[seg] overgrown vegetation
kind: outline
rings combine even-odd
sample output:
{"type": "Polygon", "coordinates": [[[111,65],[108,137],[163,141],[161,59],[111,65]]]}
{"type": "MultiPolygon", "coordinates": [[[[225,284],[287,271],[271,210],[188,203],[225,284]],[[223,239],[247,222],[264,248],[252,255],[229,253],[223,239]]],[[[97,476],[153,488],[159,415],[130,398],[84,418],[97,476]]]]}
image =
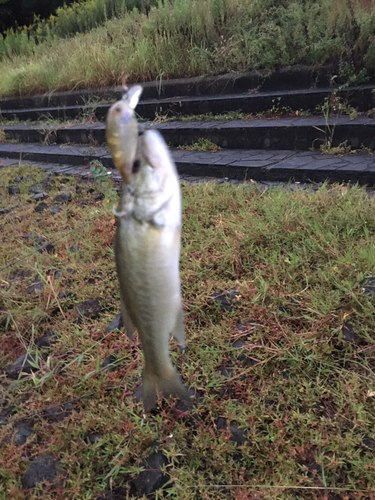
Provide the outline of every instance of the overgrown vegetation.
{"type": "MultiPolygon", "coordinates": [[[[190,122],[191,121],[223,121],[238,120],[249,121],[258,119],[269,118],[301,117],[305,117],[314,114],[321,114],[321,109],[317,110],[293,110],[289,107],[279,107],[273,106],[270,110],[257,113],[246,113],[241,111],[243,110],[231,111],[220,114],[215,114],[211,112],[202,114],[182,115],[181,114],[157,113],[153,123],[164,123],[174,121],[190,122]]],[[[0,121],[1,124],[10,124],[6,120],[0,121]]]]}
{"type": "MultiPolygon", "coordinates": [[[[34,355],[35,372],[12,382],[2,371],[1,414],[8,417],[0,432],[2,463],[0,498],[24,499],[20,479],[30,462],[44,453],[52,454],[68,473],[64,487],[53,491],[43,488],[43,499],[89,500],[122,486],[125,492],[140,471],[140,463],[149,453],[153,441],[167,458],[170,482],[156,498],[193,499],[348,499],[371,498],[374,492],[375,406],[374,296],[366,280],[375,270],[375,198],[369,198],[363,188],[343,186],[322,187],[317,193],[276,188],[262,193],[255,184],[239,186],[207,184],[183,186],[183,237],[181,271],[189,352],[181,353],[172,341],[173,358],[187,383],[200,395],[195,410],[185,415],[173,402],[163,401],[159,411],[144,417],[141,405],[132,399],[143,367],[138,341],[130,343],[123,331],[106,334],[105,329],[120,308],[112,250],[114,228],[110,201],[94,201],[92,197],[101,187],[66,177],[48,176],[34,168],[2,168],[0,182],[2,205],[13,209],[1,215],[0,304],[2,316],[0,331],[1,366],[5,368],[26,351],[34,355]],[[29,186],[39,182],[48,190],[47,207],[41,214],[34,211],[36,202],[30,201],[29,186]],[[16,424],[29,415],[34,431],[23,446],[15,445],[16,424]],[[42,410],[71,400],[73,412],[55,423],[42,410]],[[80,302],[97,298],[102,309],[97,316],[80,317],[76,308],[80,302]],[[231,439],[231,433],[218,425],[219,416],[244,431],[245,441],[238,446],[231,439]],[[222,290],[232,290],[233,311],[223,310],[213,296],[222,290]],[[54,215],[49,212],[56,194],[71,192],[71,200],[54,215]],[[51,331],[57,336],[51,348],[36,349],[34,340],[51,331]],[[101,371],[101,364],[111,355],[115,355],[114,371],[101,371]],[[52,253],[37,251],[43,241],[54,244],[52,253]],[[20,186],[20,195],[9,196],[8,185],[20,186]],[[87,432],[97,435],[94,444],[87,437],[87,432]],[[241,350],[232,346],[238,340],[244,343],[241,350]],[[39,283],[35,291],[25,289],[39,283]]],[[[40,498],[37,490],[27,498],[40,498]]]]}
{"type": "Polygon", "coordinates": [[[151,80],[163,81],[168,78],[262,69],[272,70],[280,66],[290,66],[300,63],[319,65],[331,62],[338,64],[340,76],[359,82],[375,72],[375,0],[309,0],[302,2],[295,0],[190,0],[158,1],[146,15],[145,11],[147,2],[134,3],[135,9],[130,12],[130,1],[89,0],[86,4],[74,4],[58,11],[54,21],[35,27],[42,33],[9,33],[0,48],[2,56],[0,90],[1,95],[118,84],[124,74],[128,75],[128,82],[151,80]],[[92,28],[90,32],[63,39],[67,35],[92,28]],[[117,6],[109,14],[109,5],[117,6]],[[111,15],[117,15],[118,19],[110,19],[111,15]],[[104,21],[103,26],[94,27],[104,21]],[[101,10],[103,14],[93,14],[101,10]]]}
{"type": "MultiPolygon", "coordinates": [[[[109,19],[121,17],[127,12],[136,9],[145,13],[149,11],[145,8],[146,2],[141,0],[85,0],[87,1],[75,2],[57,8],[55,14],[46,19],[36,19],[34,24],[13,29],[13,28],[6,31],[0,40],[0,59],[26,53],[33,53],[36,47],[41,43],[50,41],[56,38],[66,38],[79,33],[86,33],[95,28],[102,25],[109,19]]],[[[157,3],[153,0],[148,0],[148,6],[157,3]]]]}

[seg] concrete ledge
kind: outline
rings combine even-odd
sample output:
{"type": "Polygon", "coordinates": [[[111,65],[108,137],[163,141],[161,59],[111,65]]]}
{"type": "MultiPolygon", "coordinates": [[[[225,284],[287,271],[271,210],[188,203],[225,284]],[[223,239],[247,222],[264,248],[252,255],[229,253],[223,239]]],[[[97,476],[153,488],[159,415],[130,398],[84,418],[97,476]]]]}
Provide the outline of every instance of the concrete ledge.
{"type": "MultiPolygon", "coordinates": [[[[243,94],[230,94],[211,96],[185,96],[162,99],[142,99],[137,107],[137,114],[144,119],[153,120],[157,114],[170,116],[202,114],[208,113],[221,114],[236,111],[253,114],[268,111],[273,108],[284,109],[314,111],[318,105],[322,105],[325,98],[332,94],[333,88],[320,88],[322,89],[280,90],[272,92],[249,93],[243,94]]],[[[48,118],[69,120],[75,118],[88,110],[82,105],[47,107],[23,109],[1,109],[1,118],[10,120],[14,119],[38,121],[48,118]]],[[[368,85],[360,87],[352,87],[336,92],[339,96],[347,100],[348,104],[360,112],[367,111],[375,107],[374,85],[368,85]]],[[[92,104],[91,113],[99,120],[104,121],[109,108],[111,104],[102,104],[96,106],[92,104]]]]}
{"type": "MultiPolygon", "coordinates": [[[[172,150],[172,155],[181,176],[210,177],[228,180],[278,181],[283,182],[313,182],[317,183],[327,181],[360,183],[358,184],[375,186],[375,155],[359,154],[351,154],[344,156],[323,155],[318,152],[288,151],[241,150],[221,151],[216,153],[204,152],[191,152],[179,150],[172,150]]],[[[54,171],[59,171],[56,165],[61,165],[61,173],[71,173],[81,175],[88,172],[90,161],[99,160],[118,177],[111,158],[104,148],[93,148],[89,151],[84,147],[39,146],[27,144],[0,144],[0,164],[23,164],[31,162],[35,164],[55,164],[54,171]]]]}
{"type": "MultiPolygon", "coordinates": [[[[330,87],[333,76],[338,74],[337,69],[333,65],[317,68],[310,66],[299,65],[291,68],[283,68],[271,73],[264,71],[254,71],[246,73],[233,73],[210,77],[199,77],[153,82],[146,82],[142,84],[144,88],[143,99],[150,99],[165,98],[178,96],[207,95],[218,95],[226,93],[246,93],[255,89],[262,91],[289,90],[313,87],[330,87]]],[[[62,107],[80,105],[95,97],[102,99],[119,100],[122,88],[118,86],[112,88],[84,90],[64,92],[51,92],[35,96],[13,97],[0,99],[0,109],[18,109],[52,107],[62,107]]],[[[338,85],[343,82],[336,80],[334,84],[338,85]]]]}
{"type": "MultiPolygon", "coordinates": [[[[241,120],[225,121],[185,122],[176,121],[152,125],[152,128],[159,130],[170,146],[175,147],[192,144],[202,138],[206,138],[223,148],[234,149],[309,150],[313,147],[317,149],[326,139],[326,124],[323,117],[312,116],[304,118],[264,119],[245,121],[241,120]]],[[[64,127],[16,125],[2,127],[6,134],[7,140],[32,143],[45,142],[61,144],[77,144],[98,145],[106,143],[105,134],[105,125],[101,123],[64,127]]],[[[333,131],[333,145],[337,146],[345,141],[353,148],[359,148],[363,145],[369,148],[375,149],[375,118],[359,117],[355,121],[346,116],[331,118],[327,122],[333,131]]]]}

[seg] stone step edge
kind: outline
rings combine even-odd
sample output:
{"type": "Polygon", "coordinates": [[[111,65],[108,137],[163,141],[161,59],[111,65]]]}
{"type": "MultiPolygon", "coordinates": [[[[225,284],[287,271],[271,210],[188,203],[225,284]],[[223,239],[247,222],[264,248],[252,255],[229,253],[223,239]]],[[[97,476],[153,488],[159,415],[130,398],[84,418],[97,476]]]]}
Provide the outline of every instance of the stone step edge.
{"type": "MultiPolygon", "coordinates": [[[[334,182],[350,182],[369,185],[375,185],[375,156],[365,155],[352,155],[345,157],[336,157],[313,152],[309,153],[294,151],[277,151],[269,152],[261,150],[244,152],[243,150],[217,153],[201,152],[192,152],[172,150],[172,155],[175,161],[180,176],[208,177],[242,181],[246,180],[284,182],[309,182],[318,183],[327,181],[334,182]]],[[[112,158],[108,155],[99,155],[88,157],[73,152],[69,158],[61,155],[61,148],[57,146],[47,146],[49,154],[41,153],[23,154],[21,158],[17,158],[17,151],[13,150],[7,153],[4,149],[0,151],[0,165],[13,160],[14,165],[46,163],[56,164],[58,159],[61,166],[61,173],[67,173],[75,170],[87,175],[90,169],[89,163],[96,160],[111,170],[111,175],[118,178],[118,173],[113,167],[112,158]],[[68,160],[74,160],[74,165],[68,160]],[[51,148],[55,149],[54,155],[51,148]]]]}
{"type": "MultiPolygon", "coordinates": [[[[305,65],[297,65],[290,68],[281,68],[271,73],[266,70],[256,70],[245,73],[230,73],[222,75],[203,77],[194,77],[141,83],[144,89],[143,94],[149,98],[170,97],[177,95],[209,95],[226,93],[230,88],[234,92],[247,92],[252,89],[265,90],[289,90],[301,87],[330,87],[333,80],[337,86],[345,82],[337,79],[338,69],[335,65],[326,65],[319,68],[305,65]]],[[[53,91],[32,96],[12,97],[6,97],[0,98],[0,107],[17,108],[30,107],[24,103],[30,103],[32,108],[42,102],[82,102],[94,95],[98,95],[104,98],[117,92],[117,96],[121,95],[122,86],[114,86],[109,88],[85,89],[74,91],[67,91],[59,92],[53,91]]]]}
{"type": "MultiPolygon", "coordinates": [[[[333,137],[333,147],[345,142],[353,148],[360,148],[363,143],[364,147],[375,149],[375,118],[358,117],[355,121],[346,116],[328,120],[329,130],[323,117],[298,117],[281,119],[262,119],[246,121],[242,120],[194,122],[181,122],[177,121],[150,125],[144,124],[145,128],[149,127],[160,131],[169,145],[173,147],[189,145],[203,138],[208,139],[222,148],[235,149],[297,149],[308,150],[321,144],[333,137]]],[[[36,143],[81,144],[91,148],[90,144],[97,145],[106,144],[105,131],[105,125],[100,122],[90,124],[75,125],[70,127],[15,125],[6,126],[2,128],[8,141],[19,141],[23,143],[36,143]]]]}
{"type": "MultiPolygon", "coordinates": [[[[165,111],[172,110],[176,107],[176,112],[187,107],[205,104],[205,108],[218,104],[223,105],[222,113],[231,108],[230,104],[241,105],[241,101],[245,101],[246,107],[245,112],[260,112],[276,107],[286,106],[294,110],[311,109],[311,105],[315,107],[333,92],[333,88],[321,88],[317,89],[301,89],[289,91],[281,91],[238,94],[231,94],[208,96],[182,96],[159,99],[141,99],[136,110],[140,116],[144,113],[149,117],[151,111],[155,112],[162,111],[164,106],[165,111]],[[309,98],[309,109],[300,101],[309,98]]],[[[0,108],[0,116],[6,119],[10,116],[16,117],[20,115],[41,115],[54,114],[59,116],[67,115],[71,117],[77,115],[87,108],[93,112],[99,119],[104,117],[112,103],[94,104],[89,105],[79,104],[68,106],[43,107],[39,108],[5,109],[0,108]]],[[[375,88],[375,84],[358,87],[349,87],[337,92],[338,96],[349,99],[349,103],[359,111],[367,111],[375,106],[375,94],[372,102],[367,94],[372,93],[375,88]]]]}
{"type": "MultiPolygon", "coordinates": [[[[248,128],[253,128],[276,127],[280,128],[293,126],[310,127],[318,126],[321,127],[327,124],[330,126],[338,126],[342,125],[354,127],[357,125],[375,125],[375,117],[365,116],[359,116],[353,120],[349,116],[344,114],[337,117],[331,115],[326,122],[324,116],[318,115],[303,117],[296,116],[292,117],[275,117],[257,118],[246,120],[242,119],[222,120],[187,121],[181,120],[176,120],[158,123],[148,122],[139,122],[140,128],[163,130],[178,129],[193,129],[231,128],[235,127],[248,128]]],[[[93,130],[105,130],[105,122],[99,122],[76,124],[72,125],[63,123],[59,124],[28,124],[0,125],[0,129],[6,133],[13,131],[35,131],[42,132],[78,130],[89,133],[93,130]]]]}
{"type": "MultiPolygon", "coordinates": [[[[311,189],[315,192],[323,183],[311,183],[272,181],[255,181],[252,179],[243,181],[234,179],[227,179],[215,177],[205,177],[190,175],[179,175],[180,181],[188,184],[192,184],[204,182],[214,182],[221,184],[228,182],[235,185],[243,185],[245,184],[253,186],[262,191],[273,187],[277,187],[281,186],[290,189],[291,191],[298,190],[311,189]]],[[[94,182],[92,175],[88,173],[86,168],[78,169],[74,166],[64,165],[52,163],[33,162],[31,161],[26,164],[31,167],[40,168],[48,173],[50,172],[56,175],[73,175],[94,182]]],[[[0,169],[6,167],[17,167],[19,163],[12,160],[4,160],[2,163],[0,160],[0,169]]],[[[122,181],[120,175],[116,172],[112,172],[111,177],[116,186],[122,186],[122,181]]],[[[375,188],[367,188],[367,192],[370,197],[375,196],[375,188]]]]}

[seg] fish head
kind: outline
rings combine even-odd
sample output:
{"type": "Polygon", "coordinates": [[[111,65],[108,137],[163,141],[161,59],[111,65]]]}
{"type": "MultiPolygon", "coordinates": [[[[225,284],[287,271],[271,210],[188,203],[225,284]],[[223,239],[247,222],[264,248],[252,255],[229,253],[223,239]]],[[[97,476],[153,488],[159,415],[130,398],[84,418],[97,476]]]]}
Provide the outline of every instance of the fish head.
{"type": "Polygon", "coordinates": [[[137,152],[132,169],[133,176],[132,183],[137,193],[154,191],[159,192],[168,188],[169,184],[172,180],[174,185],[177,180],[177,175],[175,166],[170,154],[167,146],[161,134],[155,130],[146,130],[140,137],[137,152]]]}
{"type": "Polygon", "coordinates": [[[125,184],[130,184],[134,162],[136,154],[138,139],[138,125],[134,110],[139,100],[142,90],[140,85],[132,86],[129,91],[124,93],[123,98],[112,105],[108,112],[106,120],[106,136],[109,147],[115,166],[119,172],[125,184]]]}
{"type": "Polygon", "coordinates": [[[181,206],[179,181],[175,165],[171,157],[167,146],[161,134],[155,130],[146,130],[140,137],[136,156],[133,163],[131,184],[134,195],[134,215],[140,220],[150,220],[150,215],[159,213],[161,209],[164,210],[167,206],[173,208],[174,213],[173,218],[176,218],[176,223],[180,224],[180,216],[181,206]]]}

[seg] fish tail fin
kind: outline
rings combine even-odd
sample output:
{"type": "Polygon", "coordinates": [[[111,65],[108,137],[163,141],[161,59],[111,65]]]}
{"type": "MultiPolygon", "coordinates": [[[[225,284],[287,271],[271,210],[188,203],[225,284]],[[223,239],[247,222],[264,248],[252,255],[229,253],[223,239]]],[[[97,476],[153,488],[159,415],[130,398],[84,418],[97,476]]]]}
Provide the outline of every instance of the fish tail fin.
{"type": "Polygon", "coordinates": [[[142,397],[145,411],[149,411],[155,407],[158,393],[163,393],[164,396],[173,396],[179,399],[187,406],[191,406],[192,402],[187,389],[183,384],[178,373],[174,369],[167,375],[157,376],[154,374],[147,374],[145,371],[143,378],[143,392],[142,397]]]}

